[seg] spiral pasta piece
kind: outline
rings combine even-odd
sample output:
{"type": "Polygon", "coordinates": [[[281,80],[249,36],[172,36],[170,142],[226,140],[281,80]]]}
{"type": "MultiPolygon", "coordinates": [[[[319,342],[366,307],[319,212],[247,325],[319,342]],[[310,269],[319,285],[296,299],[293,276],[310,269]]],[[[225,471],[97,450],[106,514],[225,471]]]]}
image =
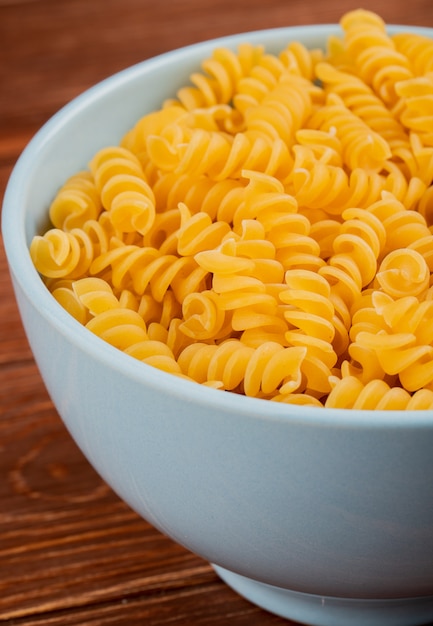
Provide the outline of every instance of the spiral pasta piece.
{"type": "MultiPolygon", "coordinates": [[[[130,303],[126,297],[116,297],[110,284],[103,279],[92,277],[85,277],[75,281],[69,286],[70,296],[64,303],[73,316],[79,307],[87,312],[80,315],[82,323],[92,332],[119,349],[125,350],[139,342],[147,340],[147,330],[143,319],[138,312],[126,305],[130,303]]],[[[59,282],[56,289],[65,289],[59,282]]]]}
{"type": "Polygon", "coordinates": [[[320,209],[324,216],[338,216],[347,208],[355,206],[357,207],[366,208],[380,198],[382,192],[387,186],[387,180],[380,174],[357,167],[348,174],[342,166],[335,165],[316,159],[310,147],[298,144],[294,146],[295,162],[287,187],[302,209],[320,209]]]}
{"type": "Polygon", "coordinates": [[[433,182],[433,148],[430,146],[423,146],[422,135],[411,133],[410,137],[411,141],[412,152],[411,173],[413,173],[429,187],[424,195],[420,200],[420,206],[427,195],[427,201],[429,200],[428,195],[431,191],[431,187],[433,182]]]}
{"type": "Polygon", "coordinates": [[[421,254],[415,250],[411,249],[399,249],[391,252],[384,258],[379,268],[377,275],[377,280],[385,293],[394,297],[403,297],[409,295],[419,296],[429,288],[430,272],[427,264],[421,254]]]}
{"type": "Polygon", "coordinates": [[[283,393],[288,393],[300,385],[302,379],[300,368],[305,352],[305,348],[285,348],[277,343],[268,341],[256,348],[247,347],[242,341],[231,339],[216,345],[203,344],[197,343],[186,348],[179,357],[179,362],[185,374],[195,379],[197,377],[203,382],[219,381],[222,388],[233,391],[242,387],[242,391],[247,395],[253,397],[262,397],[271,394],[277,389],[281,389],[283,393]]]}
{"type": "MultiPolygon", "coordinates": [[[[154,323],[158,324],[161,329],[168,329],[172,320],[181,317],[181,305],[177,300],[172,291],[167,291],[161,302],[157,302],[148,292],[137,298],[138,304],[136,309],[149,327],[154,323]]],[[[121,292],[125,294],[125,290],[121,292]]]]}
{"type": "Polygon", "coordinates": [[[55,299],[63,308],[67,312],[82,325],[86,324],[90,317],[86,308],[77,297],[73,289],[74,280],[70,279],[49,279],[47,282],[47,286],[55,299]]]}
{"type": "MultiPolygon", "coordinates": [[[[101,195],[106,185],[114,177],[120,174],[124,175],[135,176],[142,179],[142,171],[140,163],[137,157],[131,152],[125,148],[118,146],[113,146],[102,149],[96,153],[90,162],[89,167],[95,182],[96,187],[101,195]]],[[[104,203],[104,208],[109,209],[108,203],[104,203]]]]}
{"type": "Polygon", "coordinates": [[[85,277],[74,280],[54,279],[50,284],[50,289],[55,298],[59,301],[66,310],[84,325],[92,318],[96,315],[110,309],[118,308],[127,309],[138,311],[139,305],[138,299],[132,293],[125,290],[115,293],[109,282],[101,278],[91,277],[85,277]]]}
{"type": "Polygon", "coordinates": [[[368,207],[368,212],[376,217],[383,225],[387,234],[385,245],[383,249],[383,256],[394,250],[403,249],[414,246],[425,238],[429,238],[431,234],[424,217],[419,212],[412,210],[407,210],[405,206],[391,193],[385,191],[381,193],[381,198],[368,207]]]}
{"type": "MultiPolygon", "coordinates": [[[[333,245],[334,254],[329,258],[328,266],[337,267],[347,270],[354,280],[358,280],[358,271],[354,269],[353,261],[359,271],[360,288],[366,288],[376,276],[378,260],[385,246],[386,234],[381,222],[370,213],[357,209],[347,209],[342,215],[343,221],[339,233],[334,240],[333,245]],[[348,253],[351,260],[346,264],[348,253]]],[[[326,274],[325,269],[321,274],[326,274]]]]}
{"type": "Polygon", "coordinates": [[[121,147],[136,155],[141,164],[147,161],[147,141],[149,136],[154,134],[158,135],[162,133],[167,129],[171,130],[173,126],[177,127],[179,123],[187,118],[187,112],[183,106],[178,103],[165,104],[160,110],[153,111],[141,117],[135,124],[123,137],[120,143],[121,147]]]}
{"type": "Polygon", "coordinates": [[[303,83],[310,96],[315,102],[320,101],[321,91],[313,84],[315,64],[323,57],[323,52],[317,49],[309,50],[299,42],[291,42],[278,56],[269,54],[262,54],[247,76],[243,77],[239,82],[233,101],[234,108],[244,116],[248,109],[259,104],[281,83],[301,78],[310,81],[303,83]]]}
{"type": "Polygon", "coordinates": [[[247,108],[244,113],[246,131],[273,140],[283,140],[288,146],[292,145],[296,131],[302,127],[311,114],[313,105],[308,81],[295,76],[287,75],[254,106],[247,108]]]}
{"type": "Polygon", "coordinates": [[[218,247],[222,241],[231,231],[229,224],[224,221],[213,221],[208,213],[201,211],[192,216],[188,208],[185,204],[181,203],[179,209],[181,216],[181,225],[177,234],[178,240],[178,244],[177,249],[180,256],[193,256],[199,252],[218,247]]]}
{"type": "Polygon", "coordinates": [[[323,58],[324,54],[322,50],[317,48],[309,49],[303,44],[297,41],[292,41],[282,50],[278,56],[289,73],[301,76],[313,82],[315,78],[315,69],[317,65],[323,58]]]}
{"type": "Polygon", "coordinates": [[[376,277],[379,261],[382,257],[386,244],[386,232],[381,222],[375,215],[360,209],[347,209],[342,215],[343,221],[332,243],[333,254],[329,257],[326,266],[319,269],[319,274],[328,280],[333,294],[340,297],[351,306],[360,298],[363,291],[368,287],[376,277]]]}
{"type": "Polygon", "coordinates": [[[290,324],[292,328],[289,332],[290,339],[294,339],[294,329],[313,340],[309,348],[314,351],[315,346],[322,345],[324,361],[330,363],[330,368],[335,364],[336,358],[330,347],[334,334],[333,322],[334,310],[330,297],[330,287],[327,281],[316,272],[304,270],[288,270],[285,274],[285,282],[288,288],[280,293],[280,299],[289,306],[284,313],[284,317],[290,324]],[[325,351],[328,355],[324,355],[325,351]]]}
{"type": "Polygon", "coordinates": [[[143,248],[155,248],[161,253],[174,255],[177,253],[178,239],[178,234],[181,223],[181,216],[178,208],[174,208],[156,214],[152,229],[142,237],[141,242],[134,244],[143,248]]]}
{"type": "Polygon", "coordinates": [[[199,290],[207,275],[207,271],[199,267],[193,257],[179,257],[169,254],[163,254],[155,248],[147,247],[142,248],[137,246],[121,246],[98,257],[92,264],[90,270],[93,275],[98,275],[107,268],[111,266],[111,279],[115,288],[131,289],[137,294],[142,295],[148,288],[157,302],[162,302],[168,289],[172,289],[177,299],[181,304],[188,293],[199,290]]]}
{"type": "Polygon", "coordinates": [[[188,141],[179,143],[173,147],[163,137],[153,136],[149,138],[148,149],[150,157],[158,166],[167,171],[174,171],[178,176],[189,172],[196,176],[205,175],[216,181],[228,178],[240,178],[243,169],[254,169],[284,178],[288,175],[291,159],[287,146],[282,139],[272,140],[266,139],[260,136],[254,138],[244,133],[238,133],[234,136],[194,128],[188,141]]]}
{"type": "Polygon", "coordinates": [[[81,171],[68,179],[66,183],[60,189],[49,208],[49,215],[52,225],[56,228],[68,231],[74,228],[81,228],[88,221],[97,219],[102,209],[101,201],[92,176],[89,171],[81,171]]]}
{"type": "Polygon", "coordinates": [[[146,364],[171,374],[178,375],[182,373],[179,365],[172,351],[167,345],[166,343],[156,340],[147,339],[134,343],[133,343],[124,350],[126,354],[146,364]]]}
{"type": "Polygon", "coordinates": [[[260,45],[255,47],[249,44],[242,44],[236,52],[225,48],[216,48],[211,56],[202,62],[202,71],[191,74],[190,79],[193,86],[187,86],[177,91],[177,98],[188,111],[201,107],[207,107],[221,103],[227,103],[231,100],[239,82],[244,76],[249,74],[251,70],[259,61],[263,53],[263,49],[260,45]]]}
{"type": "Polygon", "coordinates": [[[98,314],[94,317],[86,324],[86,328],[108,343],[121,350],[124,350],[137,343],[147,339],[146,325],[140,315],[136,312],[130,309],[122,308],[112,308],[98,314]]]}
{"type": "Polygon", "coordinates": [[[316,111],[309,119],[309,127],[327,132],[334,129],[337,136],[341,140],[343,162],[352,170],[359,168],[363,168],[376,170],[382,168],[387,160],[391,157],[391,150],[389,145],[382,135],[372,130],[359,116],[354,114],[344,103],[342,99],[336,93],[332,93],[327,96],[326,104],[316,111]]]}
{"type": "Polygon", "coordinates": [[[433,391],[427,390],[421,390],[414,393],[413,395],[401,388],[390,387],[387,383],[382,380],[373,380],[364,385],[356,378],[348,376],[338,381],[333,388],[325,403],[325,407],[330,408],[341,407],[339,408],[381,410],[431,410],[433,407],[433,391]]]}
{"type": "Polygon", "coordinates": [[[153,189],[155,196],[157,214],[155,220],[161,219],[158,214],[177,209],[180,204],[185,204],[192,215],[200,212],[207,213],[211,219],[231,223],[233,214],[243,200],[243,194],[247,181],[243,179],[224,179],[220,181],[213,181],[205,175],[197,176],[187,173],[178,176],[175,172],[164,172],[155,183],[153,189]]]}
{"type": "Polygon", "coordinates": [[[50,278],[79,278],[85,274],[93,260],[94,252],[91,239],[84,230],[77,228],[68,232],[60,229],[52,228],[42,236],[35,236],[31,242],[30,253],[33,262],[37,270],[43,275],[50,278]]]}
{"type": "Polygon", "coordinates": [[[115,295],[109,283],[101,278],[91,277],[86,277],[74,282],[72,288],[77,298],[86,308],[93,317],[105,311],[120,307],[119,299],[115,295]]]}
{"type": "Polygon", "coordinates": [[[386,330],[395,333],[410,333],[414,335],[418,344],[425,345],[429,345],[433,344],[433,327],[429,322],[433,312],[433,301],[428,299],[420,301],[416,296],[405,296],[394,298],[382,292],[376,291],[372,295],[372,302],[375,310],[387,326],[380,330],[386,330]]]}
{"type": "Polygon", "coordinates": [[[392,296],[380,291],[373,291],[371,298],[370,307],[360,309],[355,316],[351,332],[352,343],[349,350],[351,356],[358,365],[358,369],[349,363],[341,368],[346,374],[357,377],[364,383],[374,379],[384,379],[388,378],[388,382],[393,381],[393,386],[401,387],[410,393],[423,388],[430,388],[431,384],[433,331],[429,322],[432,312],[432,302],[428,300],[419,301],[415,295],[392,296]]]}
{"type": "Polygon", "coordinates": [[[318,161],[327,165],[342,166],[342,146],[341,141],[337,136],[335,128],[331,127],[329,131],[325,131],[316,129],[304,128],[299,129],[296,133],[296,142],[293,150],[299,150],[299,146],[304,146],[305,156],[313,161],[318,161]]]}
{"type": "Polygon", "coordinates": [[[365,82],[358,76],[352,73],[342,71],[328,63],[323,62],[315,66],[315,71],[326,92],[337,94],[342,100],[345,106],[371,128],[375,133],[379,133],[387,142],[393,155],[402,154],[402,150],[408,150],[410,146],[409,138],[406,127],[400,123],[393,113],[365,82]]]}
{"type": "Polygon", "coordinates": [[[221,338],[220,335],[222,328],[224,331],[222,335],[226,334],[225,324],[226,320],[226,313],[218,305],[218,301],[215,292],[209,290],[198,293],[191,293],[186,295],[182,305],[182,313],[183,320],[180,326],[180,330],[186,335],[197,341],[212,339],[216,340],[221,338]]]}
{"type": "Polygon", "coordinates": [[[386,374],[398,376],[403,388],[410,392],[422,389],[433,389],[433,347],[429,345],[417,345],[415,336],[410,333],[387,333],[383,332],[373,336],[366,332],[358,334],[357,341],[375,352],[379,362],[386,374]]]}
{"type": "MultiPolygon", "coordinates": [[[[243,222],[243,231],[242,235],[227,238],[217,249],[200,252],[194,256],[198,265],[212,274],[212,283],[215,290],[222,295],[225,294],[220,303],[232,309],[236,308],[242,300],[241,295],[236,295],[237,291],[241,290],[244,286],[250,289],[252,285],[257,286],[259,291],[264,294],[266,290],[264,284],[269,276],[273,284],[280,282],[283,276],[283,269],[281,265],[275,258],[275,249],[271,242],[259,238],[255,239],[254,235],[258,226],[259,233],[264,232],[260,224],[252,220],[243,222]],[[233,302],[229,302],[229,293],[233,293],[233,302]]],[[[267,296],[263,295],[263,299],[268,300],[267,296]]]]}
{"type": "Polygon", "coordinates": [[[248,363],[245,371],[244,384],[245,394],[248,396],[257,396],[261,391],[265,394],[272,394],[276,389],[280,388],[283,393],[289,393],[299,388],[302,382],[302,374],[301,369],[302,363],[306,355],[306,347],[290,347],[284,348],[280,344],[272,342],[266,342],[256,349],[248,363]]]}
{"type": "Polygon", "coordinates": [[[391,38],[387,33],[385,24],[379,16],[372,12],[359,9],[346,13],[340,21],[344,31],[345,43],[349,52],[353,57],[360,76],[366,84],[371,85],[375,92],[387,105],[392,106],[398,101],[398,97],[395,92],[395,84],[412,76],[411,68],[406,56],[400,53],[397,49],[391,38]]]}
{"type": "Polygon", "coordinates": [[[301,214],[290,214],[280,218],[270,230],[267,236],[275,247],[276,253],[275,257],[281,264],[284,270],[297,269],[313,270],[314,271],[325,265],[325,261],[320,255],[320,246],[310,233],[310,224],[307,218],[301,214]]]}
{"type": "Polygon", "coordinates": [[[264,240],[264,227],[254,220],[243,220],[241,234],[233,233],[233,237],[228,238],[216,249],[203,252],[196,255],[197,262],[212,274],[212,289],[216,296],[216,303],[219,309],[230,315],[231,328],[238,332],[246,332],[250,342],[254,343],[254,331],[258,329],[271,335],[277,340],[281,341],[287,326],[281,313],[277,297],[267,286],[267,279],[271,279],[273,284],[279,284],[282,280],[284,271],[281,265],[275,258],[275,250],[271,243],[264,240]]]}
{"type": "Polygon", "coordinates": [[[280,298],[287,306],[284,312],[284,316],[289,325],[289,330],[284,334],[289,346],[304,346],[306,350],[303,372],[308,377],[308,388],[323,394],[330,391],[329,378],[332,374],[331,370],[337,362],[337,355],[332,344],[335,332],[333,321],[335,316],[334,308],[330,299],[330,287],[327,281],[315,272],[303,270],[290,270],[286,272],[285,279],[288,289],[280,292],[280,298]]]}
{"type": "Polygon", "coordinates": [[[415,76],[422,76],[433,71],[433,43],[431,39],[425,36],[408,32],[394,33],[391,38],[396,47],[396,49],[408,59],[411,65],[411,68],[415,76]]]}
{"type": "Polygon", "coordinates": [[[234,228],[242,228],[242,223],[246,220],[257,220],[263,226],[265,234],[279,221],[289,215],[294,215],[297,211],[297,203],[294,197],[287,193],[283,184],[278,178],[264,173],[250,170],[242,170],[242,176],[247,182],[242,194],[238,198],[238,204],[232,213],[222,212],[228,222],[232,223],[234,228]]]}
{"type": "Polygon", "coordinates": [[[119,147],[102,149],[94,157],[90,163],[90,168],[93,174],[97,186],[100,190],[102,204],[109,213],[113,226],[123,232],[137,232],[144,235],[151,229],[155,216],[155,201],[153,191],[145,179],[138,158],[125,148],[119,147]]]}
{"type": "MultiPolygon", "coordinates": [[[[263,52],[260,57],[248,73],[239,81],[236,92],[233,96],[233,105],[236,111],[239,111],[243,117],[246,110],[260,103],[265,96],[277,86],[281,77],[287,72],[287,66],[282,59],[270,54],[267,54],[263,52]]],[[[294,57],[291,57],[290,61],[296,63],[294,57]]]]}
{"type": "Polygon", "coordinates": [[[417,77],[401,81],[395,87],[397,93],[401,100],[399,116],[401,122],[408,131],[419,134],[423,145],[431,147],[433,144],[433,133],[432,129],[433,119],[433,75],[430,74],[425,76],[417,77]]]}

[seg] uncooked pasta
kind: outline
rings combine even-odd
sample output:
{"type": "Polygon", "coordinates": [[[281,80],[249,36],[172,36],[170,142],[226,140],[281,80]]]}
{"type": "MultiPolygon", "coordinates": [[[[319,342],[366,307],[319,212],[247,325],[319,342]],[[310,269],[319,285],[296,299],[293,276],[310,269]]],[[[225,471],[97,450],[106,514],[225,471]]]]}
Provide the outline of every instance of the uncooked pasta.
{"type": "Polygon", "coordinates": [[[359,9],[342,15],[340,34],[330,37],[324,50],[310,49],[294,40],[276,54],[245,42],[235,50],[219,46],[190,77],[190,82],[135,123],[118,146],[108,146],[94,155],[87,168],[73,175],[58,192],[49,209],[51,228],[31,240],[31,258],[53,297],[88,330],[136,360],[173,375],[216,389],[280,403],[335,409],[433,410],[433,40],[408,30],[391,34],[379,14],[359,9]]]}

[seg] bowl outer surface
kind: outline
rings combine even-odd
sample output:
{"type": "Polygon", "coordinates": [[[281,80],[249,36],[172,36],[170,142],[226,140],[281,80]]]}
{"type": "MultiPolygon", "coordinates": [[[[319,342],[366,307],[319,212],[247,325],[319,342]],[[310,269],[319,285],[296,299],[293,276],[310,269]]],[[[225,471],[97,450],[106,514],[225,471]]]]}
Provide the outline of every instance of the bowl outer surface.
{"type": "MultiPolygon", "coordinates": [[[[242,41],[265,44],[269,50],[279,50],[292,38],[311,46],[322,45],[328,34],[339,31],[336,26],[286,28],[240,35],[196,45],[146,61],[104,81],[65,107],[37,134],[18,161],[5,194],[2,225],[6,251],[22,319],[45,384],[65,424],[92,464],[125,501],[163,532],[210,561],[248,577],[297,591],[340,597],[376,598],[433,594],[433,412],[401,412],[338,411],[287,406],[216,391],[177,378],[136,362],[89,333],[61,308],[43,286],[28,255],[29,240],[46,225],[48,204],[66,177],[83,168],[99,148],[116,143],[141,115],[160,106],[163,99],[172,95],[217,45],[235,46],[242,41]]],[[[432,30],[410,28],[430,37],[432,30]]]]}

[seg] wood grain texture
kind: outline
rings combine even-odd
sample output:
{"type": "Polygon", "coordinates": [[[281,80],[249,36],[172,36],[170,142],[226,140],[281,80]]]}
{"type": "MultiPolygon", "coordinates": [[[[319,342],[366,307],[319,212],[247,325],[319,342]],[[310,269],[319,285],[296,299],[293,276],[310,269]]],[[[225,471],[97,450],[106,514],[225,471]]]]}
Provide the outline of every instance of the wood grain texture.
{"type": "MultiPolygon", "coordinates": [[[[246,602],[220,581],[209,564],[159,533],[124,504],[94,471],[70,437],[55,410],[41,380],[20,322],[1,242],[0,246],[0,623],[23,626],[95,626],[112,624],[166,626],[268,626],[289,623],[246,602]]],[[[237,32],[295,24],[336,22],[343,12],[355,7],[349,0],[313,0],[306,2],[287,0],[158,0],[0,0],[0,199],[15,161],[34,133],[55,111],[94,83],[134,63],[177,47],[237,32]]],[[[377,10],[387,22],[433,26],[433,2],[426,0],[398,3],[393,0],[364,0],[363,8],[377,10]]]]}

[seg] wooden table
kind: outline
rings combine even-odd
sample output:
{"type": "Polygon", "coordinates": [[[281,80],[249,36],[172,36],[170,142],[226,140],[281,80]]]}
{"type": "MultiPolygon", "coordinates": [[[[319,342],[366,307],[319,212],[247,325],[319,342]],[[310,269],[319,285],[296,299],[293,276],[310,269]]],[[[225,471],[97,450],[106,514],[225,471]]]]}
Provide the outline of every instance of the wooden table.
{"type": "MultiPolygon", "coordinates": [[[[35,626],[124,624],[128,626],[199,625],[264,626],[289,623],[246,602],[222,583],[207,563],[162,535],[131,511],[96,474],[68,435],[47,394],[32,357],[18,316],[2,246],[0,247],[0,623],[23,626],[35,626]]],[[[336,22],[343,12],[356,7],[347,0],[155,0],[0,0],[0,192],[1,196],[15,160],[35,131],[61,106],[94,83],[123,68],[164,51],[205,39],[242,31],[296,24],[336,22]]],[[[387,22],[433,26],[433,3],[429,0],[364,0],[362,7],[379,12],[387,22]]]]}

